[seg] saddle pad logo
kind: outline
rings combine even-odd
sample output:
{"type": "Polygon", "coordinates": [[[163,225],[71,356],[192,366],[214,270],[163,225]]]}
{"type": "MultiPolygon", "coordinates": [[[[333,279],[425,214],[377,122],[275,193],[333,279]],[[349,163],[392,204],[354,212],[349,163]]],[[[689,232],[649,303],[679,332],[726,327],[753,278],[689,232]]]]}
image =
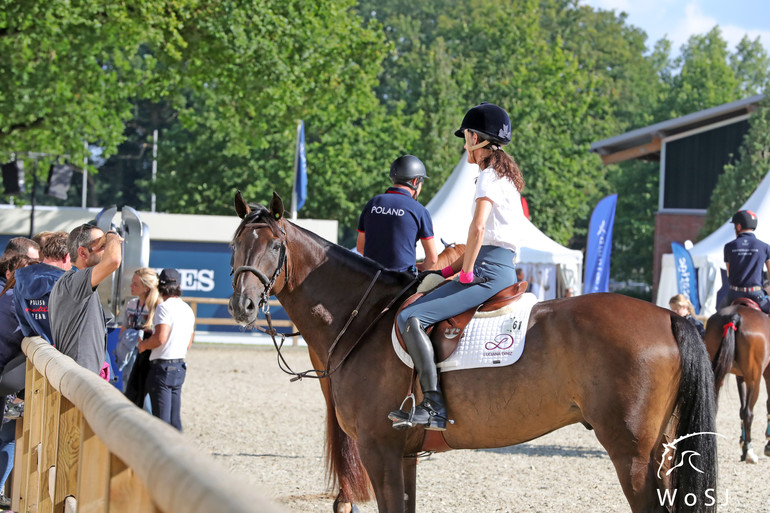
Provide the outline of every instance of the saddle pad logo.
{"type": "Polygon", "coordinates": [[[459,335],[461,330],[458,328],[446,328],[444,333],[444,337],[447,339],[453,339],[459,335]]]}

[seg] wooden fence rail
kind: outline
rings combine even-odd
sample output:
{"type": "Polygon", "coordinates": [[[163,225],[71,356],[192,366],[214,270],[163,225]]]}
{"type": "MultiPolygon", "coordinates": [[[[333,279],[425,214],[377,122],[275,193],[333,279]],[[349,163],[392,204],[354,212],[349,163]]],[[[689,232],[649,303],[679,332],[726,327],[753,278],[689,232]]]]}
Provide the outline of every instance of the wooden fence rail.
{"type": "Polygon", "coordinates": [[[76,510],[80,513],[208,513],[221,511],[236,513],[277,513],[283,510],[272,504],[250,484],[227,471],[210,457],[187,441],[180,432],[129,402],[120,391],[93,373],[83,368],[38,337],[23,339],[22,348],[28,356],[25,399],[25,416],[18,421],[12,492],[13,510],[18,512],[61,513],[76,510]]]}
{"type": "MultiPolygon", "coordinates": [[[[230,317],[214,317],[198,318],[198,304],[226,305],[230,302],[228,298],[215,298],[189,297],[183,296],[182,299],[190,305],[195,315],[196,328],[199,325],[220,325],[235,326],[239,324],[230,317]]],[[[283,319],[274,319],[271,324],[275,327],[289,327],[291,332],[297,331],[291,320],[283,319]]],[[[267,327],[267,324],[262,315],[255,323],[259,326],[267,327]]],[[[268,302],[270,306],[280,306],[280,303],[274,299],[268,302]]],[[[293,345],[298,345],[298,337],[293,337],[293,345]]]]}

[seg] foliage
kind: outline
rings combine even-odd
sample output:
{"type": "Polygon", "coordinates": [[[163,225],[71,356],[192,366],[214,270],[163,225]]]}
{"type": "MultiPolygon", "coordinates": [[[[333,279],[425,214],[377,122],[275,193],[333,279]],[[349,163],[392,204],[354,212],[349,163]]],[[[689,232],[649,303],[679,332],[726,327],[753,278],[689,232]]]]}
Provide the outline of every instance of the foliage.
{"type": "Polygon", "coordinates": [[[749,129],[739,150],[739,159],[736,163],[726,165],[712,194],[702,235],[710,233],[728,221],[732,216],[745,202],[763,179],[770,171],[770,98],[766,97],[759,104],[758,108],[749,119],[749,129]]]}
{"type": "MultiPolygon", "coordinates": [[[[99,174],[89,176],[90,205],[125,204],[148,210],[151,193],[156,193],[158,211],[228,215],[236,188],[251,201],[267,202],[274,189],[290,205],[297,120],[305,120],[309,180],[307,202],[300,216],[339,219],[343,243],[351,244],[359,212],[369,197],[385,189],[390,162],[408,152],[424,160],[429,176],[420,199],[427,204],[458,162],[464,142],[453,135],[467,109],[484,100],[507,109],[513,122],[513,142],[506,148],[522,167],[533,223],[558,242],[582,249],[591,209],[602,196],[618,192],[612,272],[615,279],[651,282],[654,215],[657,208],[658,176],[656,164],[633,161],[605,167],[589,149],[591,142],[765,91],[770,78],[770,60],[758,39],[744,38],[732,54],[717,27],[690,39],[675,59],[668,39],[650,43],[642,30],[628,24],[626,14],[580,6],[577,0],[358,0],[161,0],[124,3],[0,0],[0,153],[40,151],[81,163],[88,153],[99,174]],[[159,130],[158,178],[150,179],[152,131],[159,130]]],[[[752,191],[768,150],[760,128],[752,129],[738,164],[727,170],[716,190],[738,189],[729,202],[716,195],[708,216],[721,220],[743,193],[752,191]]],[[[55,204],[79,204],[79,179],[67,199],[55,204]]]]}

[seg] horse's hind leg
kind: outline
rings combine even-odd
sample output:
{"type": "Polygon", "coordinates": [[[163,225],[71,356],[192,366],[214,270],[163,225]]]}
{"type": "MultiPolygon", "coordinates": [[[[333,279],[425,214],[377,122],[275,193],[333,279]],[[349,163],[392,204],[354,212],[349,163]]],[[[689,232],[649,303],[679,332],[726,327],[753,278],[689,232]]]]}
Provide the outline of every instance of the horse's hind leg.
{"type": "Polygon", "coordinates": [[[744,375],[746,389],[745,396],[745,401],[742,401],[741,415],[743,431],[742,440],[743,440],[741,461],[745,461],[748,463],[757,463],[758,458],[753,449],[752,444],[752,437],[751,432],[753,420],[753,409],[759,396],[759,387],[760,383],[756,380],[750,379],[748,381],[744,375]]]}
{"type": "Polygon", "coordinates": [[[595,423],[594,426],[597,438],[607,451],[616,470],[621,486],[633,513],[667,512],[667,510],[661,503],[657,473],[658,465],[655,460],[655,452],[657,447],[658,431],[650,426],[637,427],[633,432],[628,431],[628,426],[621,423],[607,424],[595,423]]]}
{"type": "Polygon", "coordinates": [[[765,383],[768,395],[767,406],[768,421],[768,425],[766,431],[766,438],[767,442],[764,450],[765,456],[770,456],[770,365],[764,370],[764,375],[765,383]]]}

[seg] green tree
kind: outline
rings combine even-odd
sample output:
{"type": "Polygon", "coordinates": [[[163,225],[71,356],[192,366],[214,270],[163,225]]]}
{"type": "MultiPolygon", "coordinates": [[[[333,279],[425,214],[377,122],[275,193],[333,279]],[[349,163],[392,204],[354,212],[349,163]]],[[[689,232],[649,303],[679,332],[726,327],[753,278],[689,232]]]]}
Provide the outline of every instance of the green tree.
{"type": "Polygon", "coordinates": [[[766,91],[770,80],[770,58],[760,41],[758,37],[752,41],[745,35],[737,46],[735,53],[730,55],[729,63],[739,83],[739,93],[741,97],[748,97],[766,91]]]}
{"type": "Polygon", "coordinates": [[[770,98],[765,97],[760,103],[757,109],[749,119],[749,129],[739,150],[739,159],[736,163],[726,165],[712,194],[702,235],[706,235],[712,232],[728,221],[749,197],[770,170],[770,98]]]}
{"type": "Polygon", "coordinates": [[[740,99],[740,83],[729,63],[729,54],[726,42],[722,36],[719,27],[715,27],[705,35],[693,35],[681,49],[681,54],[674,62],[680,69],[679,73],[671,76],[669,82],[669,92],[663,104],[660,118],[665,119],[677,117],[740,99]]]}

